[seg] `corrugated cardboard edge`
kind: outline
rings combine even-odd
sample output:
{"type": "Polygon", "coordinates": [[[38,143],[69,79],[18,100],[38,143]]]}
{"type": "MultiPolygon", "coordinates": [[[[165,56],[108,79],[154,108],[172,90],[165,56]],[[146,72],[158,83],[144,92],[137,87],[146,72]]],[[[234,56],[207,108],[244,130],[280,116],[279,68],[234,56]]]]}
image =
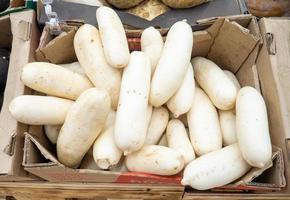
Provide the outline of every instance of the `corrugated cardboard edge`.
{"type": "Polygon", "coordinates": [[[0,116],[0,120],[1,124],[0,131],[1,138],[0,145],[1,150],[0,155],[2,164],[0,167],[0,180],[10,181],[17,180],[33,180],[38,179],[33,176],[30,176],[23,168],[21,164],[23,156],[23,152],[24,138],[23,131],[27,130],[28,126],[16,122],[11,116],[8,110],[9,102],[16,96],[29,93],[29,91],[20,81],[20,74],[22,65],[34,60],[34,51],[37,46],[39,37],[39,32],[37,28],[35,19],[36,15],[34,11],[30,10],[10,14],[11,27],[11,31],[13,35],[12,48],[10,59],[8,76],[5,90],[4,101],[0,116]],[[3,151],[5,147],[5,151],[3,151]]]}
{"type": "Polygon", "coordinates": [[[86,169],[74,169],[68,168],[63,165],[45,148],[42,145],[37,139],[28,133],[25,133],[25,142],[23,160],[23,165],[25,170],[40,177],[50,181],[57,182],[98,182],[121,183],[144,183],[176,185],[180,185],[181,177],[177,176],[165,177],[147,174],[142,173],[122,172],[103,171],[86,169]],[[34,144],[39,151],[48,161],[44,163],[32,163],[30,159],[30,150],[34,144]]]}
{"type": "Polygon", "coordinates": [[[249,55],[249,52],[252,52],[256,46],[260,38],[257,38],[249,32],[249,30],[243,27],[235,22],[231,22],[226,18],[218,33],[215,39],[213,44],[210,49],[207,57],[212,60],[218,65],[235,73],[240,69],[241,65],[245,62],[249,55]]]}
{"type": "MultiPolygon", "coordinates": [[[[28,171],[49,181],[60,182],[62,181],[67,182],[103,182],[126,183],[131,183],[164,184],[164,183],[180,185],[181,176],[176,176],[168,177],[139,173],[129,172],[110,172],[88,169],[72,169],[68,168],[63,165],[48,151],[38,142],[38,140],[31,135],[25,132],[25,142],[23,164],[24,168],[28,171]],[[44,163],[33,163],[29,160],[29,156],[31,145],[35,145],[40,152],[48,161],[44,163]]],[[[227,186],[218,188],[213,190],[233,191],[238,190],[258,190],[269,191],[280,190],[280,188],[285,186],[285,179],[283,176],[284,172],[284,168],[282,152],[278,147],[274,147],[273,157],[272,158],[279,166],[280,175],[284,181],[282,185],[278,185],[263,183],[256,183],[251,181],[272,166],[272,162],[263,169],[253,169],[248,172],[242,179],[234,184],[227,185],[227,186]]]]}
{"type": "MultiPolygon", "coordinates": [[[[275,132],[275,135],[271,135],[272,142],[276,145],[279,145],[282,149],[284,153],[285,163],[285,172],[288,184],[287,185],[287,192],[290,192],[290,187],[289,183],[290,179],[290,161],[289,163],[290,153],[289,149],[290,145],[289,141],[290,135],[290,131],[289,105],[287,109],[287,102],[289,104],[286,98],[286,93],[284,93],[281,83],[281,75],[289,78],[289,39],[282,39],[285,38],[289,38],[289,19],[281,18],[264,18],[259,21],[260,29],[265,43],[260,52],[257,62],[257,67],[260,79],[261,87],[266,104],[272,106],[268,106],[267,110],[269,114],[270,128],[271,131],[275,132]],[[272,34],[274,38],[272,46],[276,46],[276,50],[275,55],[269,50],[266,37],[267,34],[272,34]],[[278,73],[278,68],[284,68],[286,71],[281,74],[278,73]]],[[[285,80],[283,81],[289,86],[289,81],[285,80]]]]}

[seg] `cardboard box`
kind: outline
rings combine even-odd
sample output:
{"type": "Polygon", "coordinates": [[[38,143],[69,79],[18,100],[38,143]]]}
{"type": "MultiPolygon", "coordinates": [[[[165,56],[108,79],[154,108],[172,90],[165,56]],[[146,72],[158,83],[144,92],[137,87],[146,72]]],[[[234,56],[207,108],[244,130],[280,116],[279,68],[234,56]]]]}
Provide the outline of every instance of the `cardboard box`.
{"type": "MultiPolygon", "coordinates": [[[[266,103],[267,107],[271,137],[272,144],[276,145],[283,151],[285,174],[287,185],[280,193],[286,193],[289,197],[290,187],[289,183],[290,179],[290,115],[289,116],[290,108],[290,87],[289,83],[290,77],[290,72],[289,68],[290,64],[290,18],[264,18],[259,21],[260,32],[264,42],[257,58],[255,67],[258,73],[262,93],[266,103]]],[[[195,199],[197,195],[204,195],[204,193],[197,193],[187,188],[183,198],[188,200],[195,199]]],[[[238,198],[261,199],[258,194],[255,196],[243,196],[235,197],[218,193],[215,198],[238,198]]],[[[279,176],[263,176],[264,179],[275,179],[279,176]]],[[[275,199],[280,198],[274,196],[268,198],[275,199]]],[[[281,199],[286,199],[285,197],[281,197],[281,199]]]]}
{"type": "MultiPolygon", "coordinates": [[[[261,44],[259,28],[255,19],[250,16],[235,16],[235,17],[201,20],[193,29],[201,30],[193,33],[194,39],[193,56],[204,56],[210,58],[224,68],[236,73],[242,85],[249,85],[258,88],[260,88],[257,70],[255,63],[261,44]]],[[[49,181],[58,182],[101,182],[124,183],[144,183],[167,184],[180,184],[180,176],[165,177],[138,173],[124,172],[100,171],[92,169],[71,169],[64,166],[57,160],[54,147],[50,145],[43,133],[42,127],[38,126],[30,126],[28,133],[26,134],[24,151],[23,164],[27,171],[49,181]]],[[[274,148],[273,160],[273,164],[262,170],[254,169],[241,179],[235,183],[215,190],[222,191],[272,191],[279,190],[285,186],[284,167],[283,155],[279,148],[274,148]],[[258,182],[255,178],[265,171],[266,176],[260,176],[258,182]]],[[[44,56],[40,58],[47,58],[53,53],[62,52],[61,47],[70,45],[58,45],[72,40],[67,39],[72,37],[66,34],[45,42],[41,41],[38,50],[44,56]]],[[[139,48],[141,31],[136,30],[127,32],[128,40],[132,51],[139,48]]],[[[41,39],[47,38],[48,30],[44,29],[41,39]]],[[[166,36],[166,29],[161,32],[166,36]]],[[[76,59],[71,54],[71,60],[76,59]]],[[[55,60],[56,63],[64,61],[55,60]]],[[[65,31],[71,33],[70,29],[65,31]]]]}
{"type": "Polygon", "coordinates": [[[8,110],[9,104],[14,97],[24,94],[29,94],[31,91],[22,84],[20,80],[20,74],[23,65],[34,60],[34,52],[37,47],[39,39],[39,31],[36,25],[36,20],[35,22],[36,15],[33,10],[28,10],[22,12],[14,13],[0,18],[0,47],[12,48],[11,49],[10,61],[6,87],[4,95],[4,100],[2,109],[0,115],[0,158],[1,162],[0,169],[0,180],[29,180],[37,178],[35,177],[30,177],[21,165],[23,156],[24,132],[28,130],[28,126],[17,122],[17,121],[12,118],[8,110]]]}
{"type": "MultiPolygon", "coordinates": [[[[257,59],[257,68],[260,79],[261,89],[267,105],[269,116],[272,143],[278,146],[283,150],[285,161],[285,169],[288,184],[290,182],[290,117],[290,74],[289,66],[290,68],[290,18],[263,18],[259,23],[262,36],[265,41],[257,59]]],[[[287,186],[287,191],[290,192],[290,187],[289,184],[287,186]]]]}

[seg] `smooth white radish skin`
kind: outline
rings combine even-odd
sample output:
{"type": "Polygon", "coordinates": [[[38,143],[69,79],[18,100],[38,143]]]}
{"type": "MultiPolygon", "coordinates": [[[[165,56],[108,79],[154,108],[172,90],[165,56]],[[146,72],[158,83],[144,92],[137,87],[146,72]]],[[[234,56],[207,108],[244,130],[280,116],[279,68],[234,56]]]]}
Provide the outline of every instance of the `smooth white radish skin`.
{"type": "Polygon", "coordinates": [[[205,91],[215,106],[221,110],[229,110],[235,107],[236,96],[238,91],[233,83],[223,71],[222,69],[218,67],[215,63],[205,58],[201,57],[197,57],[192,59],[192,63],[196,79],[201,88],[205,91]]]}
{"type": "Polygon", "coordinates": [[[243,158],[240,151],[239,147],[237,143],[235,143],[222,149],[209,153],[198,158],[194,160],[186,166],[184,172],[182,182],[181,180],[182,185],[188,185],[195,189],[200,190],[206,190],[226,185],[236,180],[244,175],[251,168],[248,164],[243,158]]]}
{"type": "Polygon", "coordinates": [[[163,134],[163,135],[160,140],[158,144],[158,145],[168,147],[168,143],[166,134],[163,134]]]}
{"type": "Polygon", "coordinates": [[[95,88],[91,88],[84,92],[77,100],[68,112],[65,122],[60,131],[57,142],[57,154],[59,161],[68,167],[74,168],[79,166],[83,158],[100,133],[105,123],[111,107],[109,94],[104,90],[99,90],[95,88]]]}
{"type": "Polygon", "coordinates": [[[200,88],[196,87],[195,90],[194,102],[191,110],[187,113],[188,125],[189,125],[190,139],[193,146],[196,154],[200,156],[215,150],[222,148],[222,135],[219,122],[217,111],[216,109],[208,97],[200,88]]]}
{"type": "Polygon", "coordinates": [[[103,132],[101,134],[96,140],[94,144],[93,151],[93,156],[96,163],[99,168],[104,169],[108,169],[112,167],[113,166],[117,165],[121,158],[123,152],[116,146],[114,138],[114,126],[111,126],[111,127],[107,129],[103,132]]]}
{"type": "Polygon", "coordinates": [[[115,140],[118,147],[123,151],[125,155],[138,150],[142,147],[145,141],[146,134],[148,126],[147,111],[148,113],[148,101],[150,86],[150,73],[151,69],[150,62],[147,56],[142,52],[132,52],[128,66],[124,69],[121,87],[119,103],[116,116],[115,129],[115,140]]]}
{"type": "Polygon", "coordinates": [[[104,49],[105,56],[108,63],[113,67],[118,68],[122,68],[126,67],[129,61],[130,56],[128,44],[124,28],[121,21],[116,12],[112,9],[108,7],[103,6],[103,7],[98,8],[96,12],[96,16],[100,33],[101,38],[104,49]]]}
{"type": "MultiPolygon", "coordinates": [[[[219,112],[219,117],[222,134],[223,140],[223,145],[226,146],[230,145],[237,142],[236,127],[236,111],[234,107],[233,109],[225,111],[221,110],[217,111],[219,112]]],[[[237,79],[233,73],[227,70],[223,70],[225,73],[231,80],[234,84],[237,90],[238,91],[239,91],[241,87],[237,79]]]]}
{"type": "Polygon", "coordinates": [[[115,124],[116,111],[110,110],[112,111],[110,111],[105,123],[104,127],[102,128],[102,132],[103,131],[109,128],[115,124]]]}
{"type": "Polygon", "coordinates": [[[44,96],[26,95],[16,97],[9,105],[9,110],[13,118],[18,121],[25,124],[34,125],[60,125],[64,123],[67,114],[74,102],[73,101],[56,97],[44,96]]]}
{"type": "Polygon", "coordinates": [[[173,113],[176,118],[180,117],[179,116],[188,112],[192,106],[194,97],[195,84],[194,75],[193,69],[191,64],[190,64],[187,71],[184,79],[181,86],[174,95],[170,99],[167,103],[167,106],[169,110],[173,113]]]}
{"type": "Polygon", "coordinates": [[[152,78],[150,94],[150,104],[156,107],[158,107],[166,103],[176,92],[180,87],[183,81],[190,62],[193,43],[193,36],[191,27],[187,23],[183,21],[179,21],[174,24],[170,29],[167,35],[166,41],[159,61],[155,70],[155,72],[152,78]]]}
{"type": "Polygon", "coordinates": [[[87,76],[84,70],[81,66],[79,62],[72,62],[74,63],[64,64],[59,64],[59,66],[63,67],[70,70],[71,71],[87,77],[87,76]]]}
{"type": "Polygon", "coordinates": [[[21,79],[24,84],[25,85],[37,91],[50,95],[70,99],[74,100],[78,98],[80,94],[89,88],[92,88],[93,86],[89,80],[85,77],[77,73],[75,73],[67,69],[57,65],[49,63],[41,62],[33,62],[25,65],[22,70],[21,79]]]}
{"type": "Polygon", "coordinates": [[[174,120],[169,121],[167,128],[166,134],[168,143],[168,147],[174,149],[180,153],[183,157],[186,165],[190,162],[195,159],[195,153],[192,145],[190,141],[187,133],[183,123],[179,120],[176,119],[174,120]]]}
{"type": "Polygon", "coordinates": [[[230,145],[237,142],[237,138],[236,123],[236,113],[235,109],[230,109],[232,110],[225,111],[219,110],[219,118],[222,135],[223,141],[223,145],[226,146],[230,145]]]}
{"type": "Polygon", "coordinates": [[[110,66],[107,62],[104,54],[101,40],[98,29],[91,25],[85,24],[79,28],[75,36],[74,41],[74,46],[77,57],[82,67],[93,84],[97,88],[106,90],[110,94],[112,107],[114,110],[117,108],[119,96],[121,80],[121,71],[110,66]]]}
{"type": "Polygon", "coordinates": [[[45,125],[44,127],[45,133],[47,137],[52,144],[56,144],[57,143],[57,139],[61,128],[63,126],[61,125],[45,125]]]}
{"type": "Polygon", "coordinates": [[[174,175],[178,173],[183,169],[184,165],[184,161],[183,157],[180,153],[173,149],[167,147],[155,145],[145,145],[142,149],[127,156],[125,160],[125,163],[129,171],[147,173],[158,175],[166,175],[164,176],[174,175]]]}
{"type": "Polygon", "coordinates": [[[152,114],[151,120],[149,124],[146,136],[145,143],[145,144],[149,145],[153,145],[157,144],[166,128],[168,123],[169,118],[169,114],[166,108],[162,107],[158,107],[160,108],[154,108],[152,114]]]}
{"type": "Polygon", "coordinates": [[[164,44],[163,39],[159,31],[157,30],[153,27],[149,27],[144,30],[141,36],[141,50],[149,57],[151,64],[151,75],[152,77],[154,73],[162,52],[164,44]]]}
{"type": "Polygon", "coordinates": [[[230,79],[234,84],[238,92],[241,88],[241,86],[238,80],[235,75],[231,72],[227,70],[223,70],[225,74],[226,74],[229,79],[230,77],[230,79]]]}
{"type": "Polygon", "coordinates": [[[271,161],[272,151],[269,129],[267,113],[266,106],[263,98],[259,92],[255,89],[251,87],[243,87],[239,92],[237,97],[236,108],[236,122],[238,143],[244,158],[249,164],[255,167],[262,168],[271,161]]]}
{"type": "Polygon", "coordinates": [[[149,104],[147,108],[147,127],[148,127],[151,120],[152,115],[153,107],[149,104]]]}

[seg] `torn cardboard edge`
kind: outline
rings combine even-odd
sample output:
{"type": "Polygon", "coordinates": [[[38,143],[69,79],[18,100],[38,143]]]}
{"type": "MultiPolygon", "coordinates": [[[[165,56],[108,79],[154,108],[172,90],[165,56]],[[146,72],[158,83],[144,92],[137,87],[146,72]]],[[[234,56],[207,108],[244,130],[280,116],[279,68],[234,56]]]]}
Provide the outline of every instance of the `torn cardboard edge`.
{"type": "MultiPolygon", "coordinates": [[[[25,139],[23,163],[25,170],[46,180],[54,182],[103,182],[126,183],[140,183],[142,184],[146,183],[155,184],[168,184],[179,185],[182,177],[178,175],[169,177],[133,172],[120,172],[104,171],[88,169],[74,169],[68,168],[61,164],[54,155],[44,147],[42,145],[37,139],[28,133],[25,133],[25,139]],[[30,151],[35,150],[45,158],[46,162],[33,162],[30,158],[30,151]]],[[[235,183],[222,187],[218,188],[218,190],[235,191],[235,190],[262,191],[275,191],[285,187],[284,166],[284,162],[281,149],[274,146],[273,149],[272,162],[268,163],[263,169],[253,168],[244,176],[235,183]],[[278,169],[280,179],[278,183],[259,183],[253,182],[254,179],[273,166],[273,162],[278,169]]]]}
{"type": "MultiPolygon", "coordinates": [[[[204,20],[203,23],[198,24],[199,29],[207,27],[207,30],[193,32],[194,38],[199,38],[198,43],[193,48],[193,56],[203,56],[213,60],[220,66],[233,72],[236,73],[247,59],[249,55],[246,53],[254,51],[259,42],[259,36],[256,32],[252,32],[242,26],[248,26],[254,19],[250,14],[246,16],[232,16],[224,18],[219,18],[204,20]],[[195,54],[195,49],[198,45],[198,52],[202,52],[204,53],[195,54]],[[204,37],[200,37],[202,33],[204,37]]],[[[38,49],[36,51],[36,56],[38,61],[50,62],[56,64],[68,63],[77,61],[77,60],[74,50],[73,41],[77,28],[73,26],[61,26],[63,34],[54,38],[50,35],[48,27],[45,27],[43,31],[38,49]],[[59,49],[63,49],[60,54],[59,49]],[[73,49],[69,51],[66,49],[73,49]]],[[[140,38],[143,31],[141,30],[126,30],[130,50],[140,50],[140,38]]],[[[167,33],[168,29],[159,29],[164,37],[167,33]]],[[[254,63],[255,60],[251,61],[254,63]]]]}

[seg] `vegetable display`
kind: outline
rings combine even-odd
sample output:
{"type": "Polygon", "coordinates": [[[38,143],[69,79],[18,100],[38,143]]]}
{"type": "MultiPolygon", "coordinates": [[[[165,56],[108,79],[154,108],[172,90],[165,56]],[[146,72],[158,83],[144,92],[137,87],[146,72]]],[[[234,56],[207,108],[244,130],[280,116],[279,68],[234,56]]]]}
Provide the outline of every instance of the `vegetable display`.
{"type": "MultiPolygon", "coordinates": [[[[78,62],[59,65],[41,62],[26,63],[21,73],[21,79],[24,85],[43,94],[17,96],[10,102],[9,111],[14,119],[24,124],[44,126],[46,137],[56,149],[56,156],[59,162],[68,168],[88,167],[92,170],[104,170],[116,173],[132,172],[152,174],[162,176],[182,176],[181,184],[190,186],[198,190],[206,190],[229,184],[244,176],[252,167],[263,168],[271,162],[272,152],[266,104],[258,90],[248,86],[241,87],[239,81],[232,72],[224,70],[213,61],[203,57],[192,57],[193,35],[190,25],[185,21],[176,22],[169,30],[166,37],[162,37],[159,31],[152,27],[145,29],[142,34],[140,42],[142,51],[129,52],[126,35],[120,19],[113,9],[101,6],[96,12],[99,28],[85,23],[78,29],[74,38],[74,47],[78,62]]],[[[125,3],[130,1],[108,1],[112,3],[125,3]]]]}

